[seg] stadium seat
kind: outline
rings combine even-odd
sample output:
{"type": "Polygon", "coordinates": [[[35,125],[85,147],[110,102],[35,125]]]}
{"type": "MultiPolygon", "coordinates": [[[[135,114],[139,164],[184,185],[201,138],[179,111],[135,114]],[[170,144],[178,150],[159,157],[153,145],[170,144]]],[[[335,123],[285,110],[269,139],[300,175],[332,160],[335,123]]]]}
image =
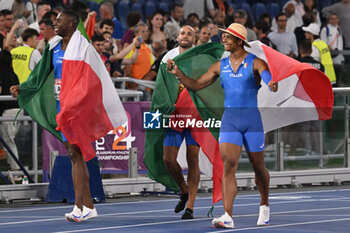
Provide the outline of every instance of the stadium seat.
{"type": "Polygon", "coordinates": [[[329,6],[333,4],[332,1],[333,0],[324,0],[320,1],[320,3],[321,9],[325,7],[329,6]]]}
{"type": "Polygon", "coordinates": [[[144,12],[144,16],[147,18],[151,16],[155,11],[156,10],[155,5],[152,1],[148,1],[145,3],[144,12]]]}
{"type": "Polygon", "coordinates": [[[253,16],[255,19],[256,22],[259,18],[261,14],[267,13],[267,11],[266,6],[262,3],[255,3],[252,7],[253,12],[253,16]]]}
{"type": "Polygon", "coordinates": [[[247,0],[235,0],[234,2],[236,5],[247,4],[248,4],[247,0]]]}
{"type": "Polygon", "coordinates": [[[97,13],[97,17],[100,17],[99,9],[99,5],[95,2],[90,1],[89,0],[88,5],[90,12],[95,11],[97,13]]]}
{"type": "Polygon", "coordinates": [[[283,8],[283,6],[290,0],[280,0],[280,5],[282,10],[283,8]]]}
{"type": "Polygon", "coordinates": [[[158,8],[164,10],[165,12],[169,12],[169,8],[167,3],[165,2],[160,2],[158,6],[158,8]]]}
{"type": "Polygon", "coordinates": [[[230,3],[230,5],[234,10],[235,12],[238,8],[238,6],[236,4],[230,3]]]}
{"type": "Polygon", "coordinates": [[[122,25],[123,29],[127,29],[128,28],[126,20],[127,16],[129,12],[129,6],[128,2],[124,1],[120,1],[122,2],[119,2],[117,8],[118,6],[118,16],[119,20],[122,25]]]}
{"type": "Polygon", "coordinates": [[[130,9],[132,11],[136,11],[140,13],[142,17],[142,18],[144,22],[144,19],[142,7],[140,3],[136,2],[134,3],[133,3],[130,9]]]}
{"type": "Polygon", "coordinates": [[[239,9],[243,9],[244,10],[248,13],[253,17],[253,13],[251,8],[249,4],[247,3],[243,3],[239,5],[239,9]]]}
{"type": "Polygon", "coordinates": [[[281,6],[277,3],[269,3],[267,7],[268,13],[270,16],[272,20],[276,15],[282,11],[281,6]]]}

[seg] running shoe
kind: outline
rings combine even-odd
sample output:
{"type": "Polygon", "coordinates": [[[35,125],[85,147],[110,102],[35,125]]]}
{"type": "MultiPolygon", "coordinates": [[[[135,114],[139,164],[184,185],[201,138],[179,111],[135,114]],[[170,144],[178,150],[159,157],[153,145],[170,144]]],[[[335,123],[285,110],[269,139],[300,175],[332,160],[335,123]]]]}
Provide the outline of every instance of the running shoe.
{"type": "Polygon", "coordinates": [[[83,214],[82,212],[83,217],[83,221],[87,220],[88,219],[98,217],[97,211],[95,207],[92,209],[89,208],[83,205],[83,214]]]}
{"type": "Polygon", "coordinates": [[[67,221],[74,222],[78,222],[83,221],[83,217],[81,209],[76,206],[78,205],[75,205],[72,212],[68,213],[65,214],[65,218],[67,221]]]}
{"type": "Polygon", "coordinates": [[[234,228],[234,224],[233,220],[226,211],[224,215],[223,215],[219,218],[214,218],[212,221],[212,223],[213,227],[218,228],[234,228]]]}
{"type": "Polygon", "coordinates": [[[194,218],[193,215],[193,210],[189,208],[186,208],[185,212],[184,213],[181,218],[182,219],[193,219],[194,218]]]}
{"type": "Polygon", "coordinates": [[[180,195],[180,199],[174,210],[175,213],[177,213],[183,210],[184,210],[184,209],[186,205],[187,200],[188,202],[188,193],[184,194],[182,194],[180,195]]]}
{"type": "Polygon", "coordinates": [[[257,222],[257,226],[266,226],[270,225],[270,210],[269,206],[263,205],[261,205],[259,211],[259,217],[257,222]]]}

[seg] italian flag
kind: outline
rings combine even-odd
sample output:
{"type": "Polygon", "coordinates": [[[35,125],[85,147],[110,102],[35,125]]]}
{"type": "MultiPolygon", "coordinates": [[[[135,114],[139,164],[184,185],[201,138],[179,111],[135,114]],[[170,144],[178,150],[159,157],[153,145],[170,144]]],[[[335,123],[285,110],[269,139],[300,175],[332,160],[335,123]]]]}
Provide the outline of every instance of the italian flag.
{"type": "Polygon", "coordinates": [[[86,161],[90,160],[95,156],[95,152],[90,143],[102,137],[111,130],[127,121],[127,117],[121,102],[108,73],[99,55],[94,48],[81,34],[77,29],[74,33],[66,49],[63,60],[62,71],[62,77],[60,97],[61,111],[57,115],[56,102],[53,94],[54,80],[54,72],[52,62],[52,49],[63,39],[58,36],[54,37],[50,43],[46,48],[40,61],[33,71],[30,75],[27,81],[20,85],[21,90],[18,99],[20,107],[24,109],[38,124],[53,134],[62,141],[61,130],[71,144],[78,146],[81,150],[86,161]]]}
{"type": "MultiPolygon", "coordinates": [[[[264,60],[268,64],[273,80],[279,83],[279,89],[276,93],[269,91],[267,85],[263,82],[258,94],[258,105],[263,121],[264,131],[268,132],[281,127],[299,122],[313,120],[324,120],[332,118],[333,94],[331,85],[326,75],[308,64],[299,62],[276,51],[258,41],[250,42],[251,48],[244,47],[249,52],[264,60]]],[[[224,110],[224,93],[219,78],[211,85],[199,91],[184,90],[177,99],[178,80],[166,70],[166,64],[162,64],[158,73],[150,111],[158,111],[163,114],[169,115],[173,113],[181,115],[190,115],[197,120],[205,121],[211,119],[216,119],[220,120],[224,110]]],[[[201,158],[200,167],[202,172],[213,179],[213,204],[222,199],[221,184],[223,173],[223,163],[220,156],[218,143],[219,129],[215,128],[193,128],[191,132],[193,137],[201,147],[200,158],[201,158]]],[[[178,56],[174,60],[180,69],[189,77],[196,79],[206,72],[213,63],[228,55],[221,44],[215,43],[207,43],[193,48],[178,56]]],[[[148,169],[147,173],[149,177],[161,183],[174,191],[178,192],[179,188],[166,169],[163,162],[163,149],[164,129],[156,130],[147,130],[146,135],[144,163],[148,169]]]]}

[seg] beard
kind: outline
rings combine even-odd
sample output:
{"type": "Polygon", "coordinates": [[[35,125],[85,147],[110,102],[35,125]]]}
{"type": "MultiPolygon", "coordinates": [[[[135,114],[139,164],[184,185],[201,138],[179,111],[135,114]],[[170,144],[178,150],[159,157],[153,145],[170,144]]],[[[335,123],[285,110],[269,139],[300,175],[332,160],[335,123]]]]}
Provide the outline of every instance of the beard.
{"type": "Polygon", "coordinates": [[[179,46],[186,49],[189,48],[193,47],[192,46],[192,43],[190,42],[178,42],[179,46]]]}

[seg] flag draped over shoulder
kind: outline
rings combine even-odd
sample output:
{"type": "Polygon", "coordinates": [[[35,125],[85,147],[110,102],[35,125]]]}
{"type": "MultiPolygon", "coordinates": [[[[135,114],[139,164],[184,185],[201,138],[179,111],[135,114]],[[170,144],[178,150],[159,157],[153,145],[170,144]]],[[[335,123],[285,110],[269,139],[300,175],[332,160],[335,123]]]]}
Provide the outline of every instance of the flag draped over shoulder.
{"type": "MultiPolygon", "coordinates": [[[[244,48],[249,52],[264,60],[268,64],[273,80],[279,83],[279,90],[275,93],[270,91],[265,83],[261,82],[262,86],[258,93],[258,105],[263,121],[264,131],[267,132],[288,125],[299,122],[311,120],[325,120],[331,118],[333,103],[333,94],[330,82],[326,75],[308,64],[299,62],[276,51],[264,45],[258,41],[249,42],[252,48],[244,48]]],[[[208,87],[196,92],[190,90],[182,92],[176,104],[176,113],[185,114],[189,112],[193,115],[193,107],[197,109],[199,114],[194,116],[204,121],[212,118],[221,119],[224,103],[224,93],[218,78],[213,84],[208,87]]],[[[192,135],[201,147],[201,151],[207,156],[209,163],[206,171],[200,170],[213,178],[213,204],[222,198],[221,185],[223,170],[223,164],[219,154],[218,137],[218,131],[209,127],[209,131],[199,130],[191,130],[192,135]]],[[[195,79],[199,77],[208,70],[211,64],[218,60],[223,52],[223,46],[215,43],[207,43],[193,48],[178,56],[174,60],[180,69],[189,77],[195,79]],[[217,50],[217,54],[213,55],[213,50],[217,50]]],[[[148,169],[148,175],[168,187],[178,191],[177,186],[165,169],[162,158],[163,132],[149,130],[146,134],[145,153],[145,158],[144,162],[148,169]]],[[[174,103],[177,97],[177,81],[174,76],[166,71],[166,65],[163,64],[158,75],[151,106],[151,110],[158,110],[164,114],[171,114],[175,109],[174,103]]]]}
{"type": "Polygon", "coordinates": [[[95,155],[94,149],[92,148],[91,143],[105,135],[107,132],[127,121],[126,114],[108,73],[99,55],[90,43],[76,30],[71,38],[64,55],[62,67],[62,80],[60,96],[61,111],[57,115],[56,105],[56,101],[53,94],[53,85],[54,81],[53,68],[51,58],[51,50],[61,41],[61,37],[56,36],[45,49],[43,56],[36,68],[33,71],[26,82],[21,85],[21,90],[18,98],[20,106],[29,113],[29,115],[43,127],[62,140],[59,130],[62,131],[65,136],[71,144],[78,146],[81,150],[86,161],[92,159],[95,155]]]}
{"type": "MultiPolygon", "coordinates": [[[[155,111],[159,110],[162,114],[169,115],[175,111],[175,103],[177,100],[176,108],[178,113],[185,109],[190,111],[196,110],[194,103],[191,99],[189,94],[186,89],[180,94],[178,101],[178,80],[166,70],[166,64],[161,64],[157,77],[152,99],[150,110],[155,111]]],[[[147,130],[146,135],[144,158],[144,163],[148,169],[147,173],[149,177],[161,183],[167,187],[175,191],[180,189],[168,172],[163,162],[163,151],[164,129],[157,130],[147,130]]],[[[223,46],[217,43],[211,43],[198,46],[183,53],[174,58],[174,60],[186,75],[197,78],[208,70],[212,64],[220,59],[224,51],[223,46]]],[[[217,140],[218,134],[213,134],[207,131],[202,131],[197,134],[192,134],[194,138],[200,145],[202,149],[207,148],[206,144],[211,147],[207,154],[210,158],[210,162],[214,164],[217,161],[221,162],[218,147],[212,146],[212,142],[217,144],[217,140]]],[[[216,99],[219,105],[223,105],[223,95],[220,101],[220,97],[216,99]]],[[[214,85],[208,89],[214,88],[218,88],[219,82],[214,85]]],[[[199,114],[191,112],[191,115],[195,115],[200,118],[199,114]]],[[[200,104],[201,100],[198,98],[196,103],[200,104]]],[[[216,173],[219,179],[220,172],[216,173]]],[[[212,114],[209,110],[207,114],[212,114]]]]}

